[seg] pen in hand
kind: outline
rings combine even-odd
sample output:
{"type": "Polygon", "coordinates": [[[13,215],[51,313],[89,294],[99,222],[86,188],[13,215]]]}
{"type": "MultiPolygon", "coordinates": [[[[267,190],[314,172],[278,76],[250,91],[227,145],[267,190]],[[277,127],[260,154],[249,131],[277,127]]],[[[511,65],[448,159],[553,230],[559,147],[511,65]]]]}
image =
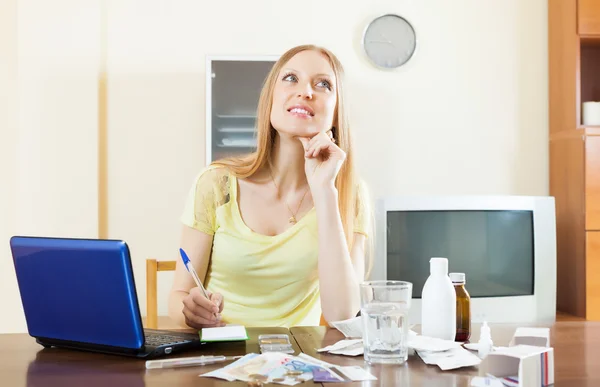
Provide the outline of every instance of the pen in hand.
{"type": "Polygon", "coordinates": [[[185,266],[188,271],[192,276],[197,286],[202,292],[204,296],[207,300],[212,301],[209,296],[208,293],[202,284],[197,273],[194,268],[189,258],[185,252],[181,247],[180,249],[180,254],[182,258],[183,262],[185,266]]]}
{"type": "Polygon", "coordinates": [[[210,300],[210,299],[206,290],[202,284],[197,273],[194,268],[185,252],[181,247],[180,249],[180,254],[182,258],[183,262],[185,266],[188,271],[192,276],[196,284],[201,290],[206,298],[210,300]]]}

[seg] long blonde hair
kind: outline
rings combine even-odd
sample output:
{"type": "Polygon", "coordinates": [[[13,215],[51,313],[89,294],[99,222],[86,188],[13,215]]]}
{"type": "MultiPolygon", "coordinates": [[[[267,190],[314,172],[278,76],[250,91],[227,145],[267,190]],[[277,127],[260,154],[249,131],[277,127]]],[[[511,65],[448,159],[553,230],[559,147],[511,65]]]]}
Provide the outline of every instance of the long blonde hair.
{"type": "MultiPolygon", "coordinates": [[[[324,48],[313,45],[301,45],[292,48],[283,54],[273,66],[264,83],[260,96],[257,111],[256,129],[257,137],[257,151],[246,156],[225,158],[212,163],[212,165],[227,167],[236,177],[243,178],[250,177],[263,167],[271,167],[271,158],[276,132],[270,122],[274,89],[281,69],[293,56],[300,52],[307,50],[315,51],[325,56],[328,60],[335,74],[337,99],[336,110],[333,124],[337,144],[346,154],[346,158],[336,178],[335,185],[338,191],[339,209],[344,230],[349,249],[352,247],[354,222],[360,205],[366,205],[359,196],[358,183],[355,172],[352,136],[349,127],[344,100],[343,85],[344,70],[341,63],[332,52],[324,48]]],[[[367,268],[366,273],[371,270],[367,268]]]]}

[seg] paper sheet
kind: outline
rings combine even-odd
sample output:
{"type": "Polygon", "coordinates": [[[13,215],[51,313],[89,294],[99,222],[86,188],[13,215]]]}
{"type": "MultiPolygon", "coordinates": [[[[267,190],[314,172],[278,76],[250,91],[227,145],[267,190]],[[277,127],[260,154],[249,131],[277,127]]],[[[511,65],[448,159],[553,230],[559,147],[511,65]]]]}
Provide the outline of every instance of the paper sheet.
{"type": "Polygon", "coordinates": [[[362,325],[361,316],[346,320],[331,322],[329,325],[337,329],[344,334],[345,337],[350,338],[362,338],[363,333],[362,330],[362,325]]]}
{"type": "Polygon", "coordinates": [[[418,335],[409,335],[408,347],[413,349],[417,351],[426,351],[433,352],[446,351],[451,349],[460,347],[462,345],[460,343],[453,341],[418,335]]]}
{"type": "Polygon", "coordinates": [[[232,326],[219,327],[207,328],[203,328],[201,332],[201,341],[207,342],[220,341],[226,341],[247,340],[248,338],[246,330],[244,326],[236,325],[230,325],[232,326]]]}
{"type": "Polygon", "coordinates": [[[377,378],[373,375],[359,366],[337,366],[336,369],[337,369],[348,378],[354,381],[364,381],[377,380],[377,378]]]}
{"type": "Polygon", "coordinates": [[[417,353],[426,364],[434,365],[438,365],[439,368],[443,370],[448,370],[479,365],[481,363],[481,359],[465,349],[460,347],[444,351],[433,352],[423,351],[418,351],[417,353]]]}

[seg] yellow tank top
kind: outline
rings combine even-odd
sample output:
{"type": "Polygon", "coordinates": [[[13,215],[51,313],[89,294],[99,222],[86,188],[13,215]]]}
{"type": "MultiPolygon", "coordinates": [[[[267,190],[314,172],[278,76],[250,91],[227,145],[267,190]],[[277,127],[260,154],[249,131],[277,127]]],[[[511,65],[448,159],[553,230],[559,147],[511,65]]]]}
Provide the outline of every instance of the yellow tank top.
{"type": "MultiPolygon", "coordinates": [[[[223,321],[230,324],[240,324],[246,326],[294,326],[319,325],[321,313],[318,272],[318,240],[316,212],[313,208],[291,227],[275,237],[254,232],[243,221],[240,214],[237,197],[238,188],[237,178],[225,168],[209,166],[199,174],[189,192],[181,219],[184,224],[202,232],[213,236],[211,258],[204,286],[210,291],[221,293],[224,297],[223,321]]],[[[361,205],[355,223],[355,232],[366,234],[369,218],[366,214],[365,205],[361,205]]],[[[367,204],[366,197],[362,195],[361,202],[367,204]]]]}

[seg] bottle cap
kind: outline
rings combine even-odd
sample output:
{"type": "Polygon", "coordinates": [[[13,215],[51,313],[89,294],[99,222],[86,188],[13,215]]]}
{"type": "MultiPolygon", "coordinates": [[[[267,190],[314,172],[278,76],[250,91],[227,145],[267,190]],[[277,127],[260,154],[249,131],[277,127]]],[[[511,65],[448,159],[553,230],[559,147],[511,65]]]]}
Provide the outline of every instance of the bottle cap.
{"type": "Polygon", "coordinates": [[[434,274],[434,273],[438,274],[447,275],[448,273],[448,260],[447,258],[437,257],[432,257],[430,260],[430,274],[434,274]]]}
{"type": "Polygon", "coordinates": [[[466,278],[465,273],[450,273],[449,276],[452,282],[455,283],[459,284],[463,284],[466,282],[466,278]]]}

